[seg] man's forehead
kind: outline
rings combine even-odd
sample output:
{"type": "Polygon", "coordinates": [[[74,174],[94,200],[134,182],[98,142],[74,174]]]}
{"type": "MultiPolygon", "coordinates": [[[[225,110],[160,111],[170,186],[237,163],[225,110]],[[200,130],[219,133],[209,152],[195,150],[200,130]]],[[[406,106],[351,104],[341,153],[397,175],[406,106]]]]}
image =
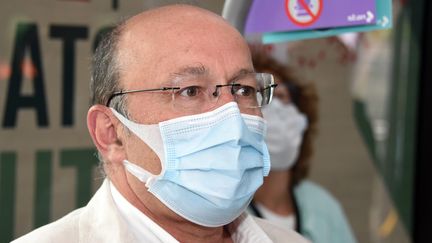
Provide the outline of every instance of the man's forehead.
{"type": "MultiPolygon", "coordinates": [[[[176,6],[164,7],[154,10],[147,11],[131,18],[124,23],[118,46],[118,51],[123,63],[129,56],[142,58],[141,53],[147,55],[147,59],[152,58],[162,58],[168,56],[174,49],[186,51],[197,46],[198,39],[204,39],[217,40],[227,42],[244,41],[241,35],[220,16],[206,10],[191,6],[175,5],[176,6]],[[157,54],[150,57],[147,54],[157,54]]],[[[222,48],[218,44],[216,48],[222,48]]],[[[159,60],[152,60],[156,62],[159,60]]]]}
{"type": "MultiPolygon", "coordinates": [[[[189,65],[182,67],[178,68],[178,70],[173,72],[168,75],[168,78],[165,84],[180,84],[182,81],[190,79],[210,79],[215,78],[211,71],[211,67],[208,67],[202,64],[198,64],[194,65],[189,65]]],[[[254,69],[247,67],[241,68],[235,68],[229,73],[225,74],[225,81],[228,82],[238,79],[248,74],[254,73],[254,69]]],[[[216,81],[218,80],[213,80],[216,81]]]]}
{"type": "Polygon", "coordinates": [[[132,18],[125,23],[125,28],[118,47],[118,61],[121,72],[122,80],[141,80],[148,79],[152,84],[159,83],[172,82],[172,80],[187,77],[193,77],[214,76],[215,72],[220,77],[234,75],[239,69],[248,69],[251,64],[246,42],[239,33],[219,16],[206,10],[190,6],[181,6],[164,8],[144,13],[132,18]]]}
{"type": "Polygon", "coordinates": [[[208,10],[194,6],[181,4],[175,4],[148,10],[136,15],[125,21],[125,25],[126,29],[137,30],[143,29],[154,30],[160,32],[161,28],[171,28],[171,32],[184,26],[195,25],[199,25],[203,23],[211,22],[214,24],[220,24],[229,25],[222,17],[208,10]]]}
{"type": "Polygon", "coordinates": [[[209,71],[207,67],[202,64],[198,64],[194,65],[189,65],[178,68],[178,70],[174,71],[175,72],[169,74],[169,77],[172,78],[182,77],[189,76],[201,76],[208,75],[209,71]]]}

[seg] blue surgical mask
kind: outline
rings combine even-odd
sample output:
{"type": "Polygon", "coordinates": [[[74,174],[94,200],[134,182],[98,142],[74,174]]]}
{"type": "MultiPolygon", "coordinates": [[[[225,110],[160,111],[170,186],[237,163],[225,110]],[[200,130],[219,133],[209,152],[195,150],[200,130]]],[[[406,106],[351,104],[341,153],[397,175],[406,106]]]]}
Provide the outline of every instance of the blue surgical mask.
{"type": "Polygon", "coordinates": [[[149,191],[154,195],[165,205],[177,214],[190,221],[203,226],[216,227],[230,223],[242,213],[249,203],[258,187],[262,185],[264,176],[268,175],[270,168],[269,154],[264,139],[266,127],[265,121],[261,117],[241,114],[236,102],[230,102],[212,111],[196,115],[180,117],[151,125],[137,124],[127,119],[112,109],[116,117],[130,130],[146,143],[160,157],[162,168],[160,175],[155,175],[129,161],[124,161],[125,168],[132,174],[145,184],[149,191]]]}

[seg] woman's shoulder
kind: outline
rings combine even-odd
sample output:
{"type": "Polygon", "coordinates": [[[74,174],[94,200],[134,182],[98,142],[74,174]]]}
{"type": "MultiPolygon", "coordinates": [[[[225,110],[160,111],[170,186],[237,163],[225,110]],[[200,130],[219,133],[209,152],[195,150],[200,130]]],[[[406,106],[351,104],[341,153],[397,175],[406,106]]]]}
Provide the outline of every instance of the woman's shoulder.
{"type": "Polygon", "coordinates": [[[315,219],[313,220],[319,219],[326,222],[331,221],[338,221],[342,218],[343,222],[345,219],[345,215],[343,211],[342,207],[337,199],[326,189],[318,184],[313,182],[309,180],[302,180],[294,189],[294,196],[300,212],[303,218],[307,218],[311,217],[315,219]]]}
{"type": "Polygon", "coordinates": [[[294,187],[294,193],[296,197],[297,200],[305,200],[305,203],[316,203],[321,204],[325,203],[332,204],[339,207],[339,203],[335,197],[326,189],[320,185],[312,181],[308,180],[302,180],[301,182],[294,187]]]}
{"type": "Polygon", "coordinates": [[[294,196],[298,206],[301,222],[302,233],[314,242],[356,242],[349,224],[342,207],[338,201],[328,190],[314,182],[308,180],[304,180],[294,187],[294,196]]]}

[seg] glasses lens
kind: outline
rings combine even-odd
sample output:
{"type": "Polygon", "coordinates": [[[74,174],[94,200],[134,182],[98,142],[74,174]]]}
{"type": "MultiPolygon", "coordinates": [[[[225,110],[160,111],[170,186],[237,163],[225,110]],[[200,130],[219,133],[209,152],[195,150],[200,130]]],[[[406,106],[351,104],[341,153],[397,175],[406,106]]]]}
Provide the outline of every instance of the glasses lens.
{"type": "Polygon", "coordinates": [[[215,105],[221,95],[231,94],[240,107],[247,108],[256,108],[264,106],[270,103],[273,95],[274,85],[274,79],[272,75],[267,73],[254,73],[244,76],[231,84],[213,86],[203,85],[203,82],[190,83],[180,89],[173,91],[173,103],[175,108],[190,112],[200,113],[203,107],[212,107],[208,105],[215,105]]]}
{"type": "Polygon", "coordinates": [[[272,75],[267,73],[256,73],[251,75],[235,82],[242,84],[238,88],[238,90],[235,94],[236,100],[239,106],[247,108],[255,108],[264,106],[270,103],[273,95],[274,85],[274,79],[272,75]]]}
{"type": "Polygon", "coordinates": [[[262,74],[258,74],[261,76],[262,84],[263,89],[261,91],[263,98],[261,105],[262,106],[268,105],[271,101],[273,96],[275,86],[274,78],[272,74],[264,73],[260,73],[262,74]]]}
{"type": "Polygon", "coordinates": [[[182,109],[187,111],[197,109],[207,102],[208,97],[207,99],[208,94],[206,93],[207,89],[198,85],[189,85],[184,87],[183,87],[178,90],[174,91],[173,96],[173,101],[176,108],[182,109]]]}

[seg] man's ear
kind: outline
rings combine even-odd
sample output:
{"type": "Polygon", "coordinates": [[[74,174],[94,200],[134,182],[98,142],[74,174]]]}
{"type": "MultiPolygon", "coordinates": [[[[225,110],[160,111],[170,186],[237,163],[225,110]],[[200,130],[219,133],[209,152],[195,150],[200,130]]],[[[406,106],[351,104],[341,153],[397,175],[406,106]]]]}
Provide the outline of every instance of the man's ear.
{"type": "Polygon", "coordinates": [[[87,124],[90,135],[95,145],[105,161],[113,163],[119,163],[126,158],[125,150],[123,144],[118,136],[117,129],[118,122],[108,107],[101,105],[93,105],[89,110],[87,116],[87,124]]]}

